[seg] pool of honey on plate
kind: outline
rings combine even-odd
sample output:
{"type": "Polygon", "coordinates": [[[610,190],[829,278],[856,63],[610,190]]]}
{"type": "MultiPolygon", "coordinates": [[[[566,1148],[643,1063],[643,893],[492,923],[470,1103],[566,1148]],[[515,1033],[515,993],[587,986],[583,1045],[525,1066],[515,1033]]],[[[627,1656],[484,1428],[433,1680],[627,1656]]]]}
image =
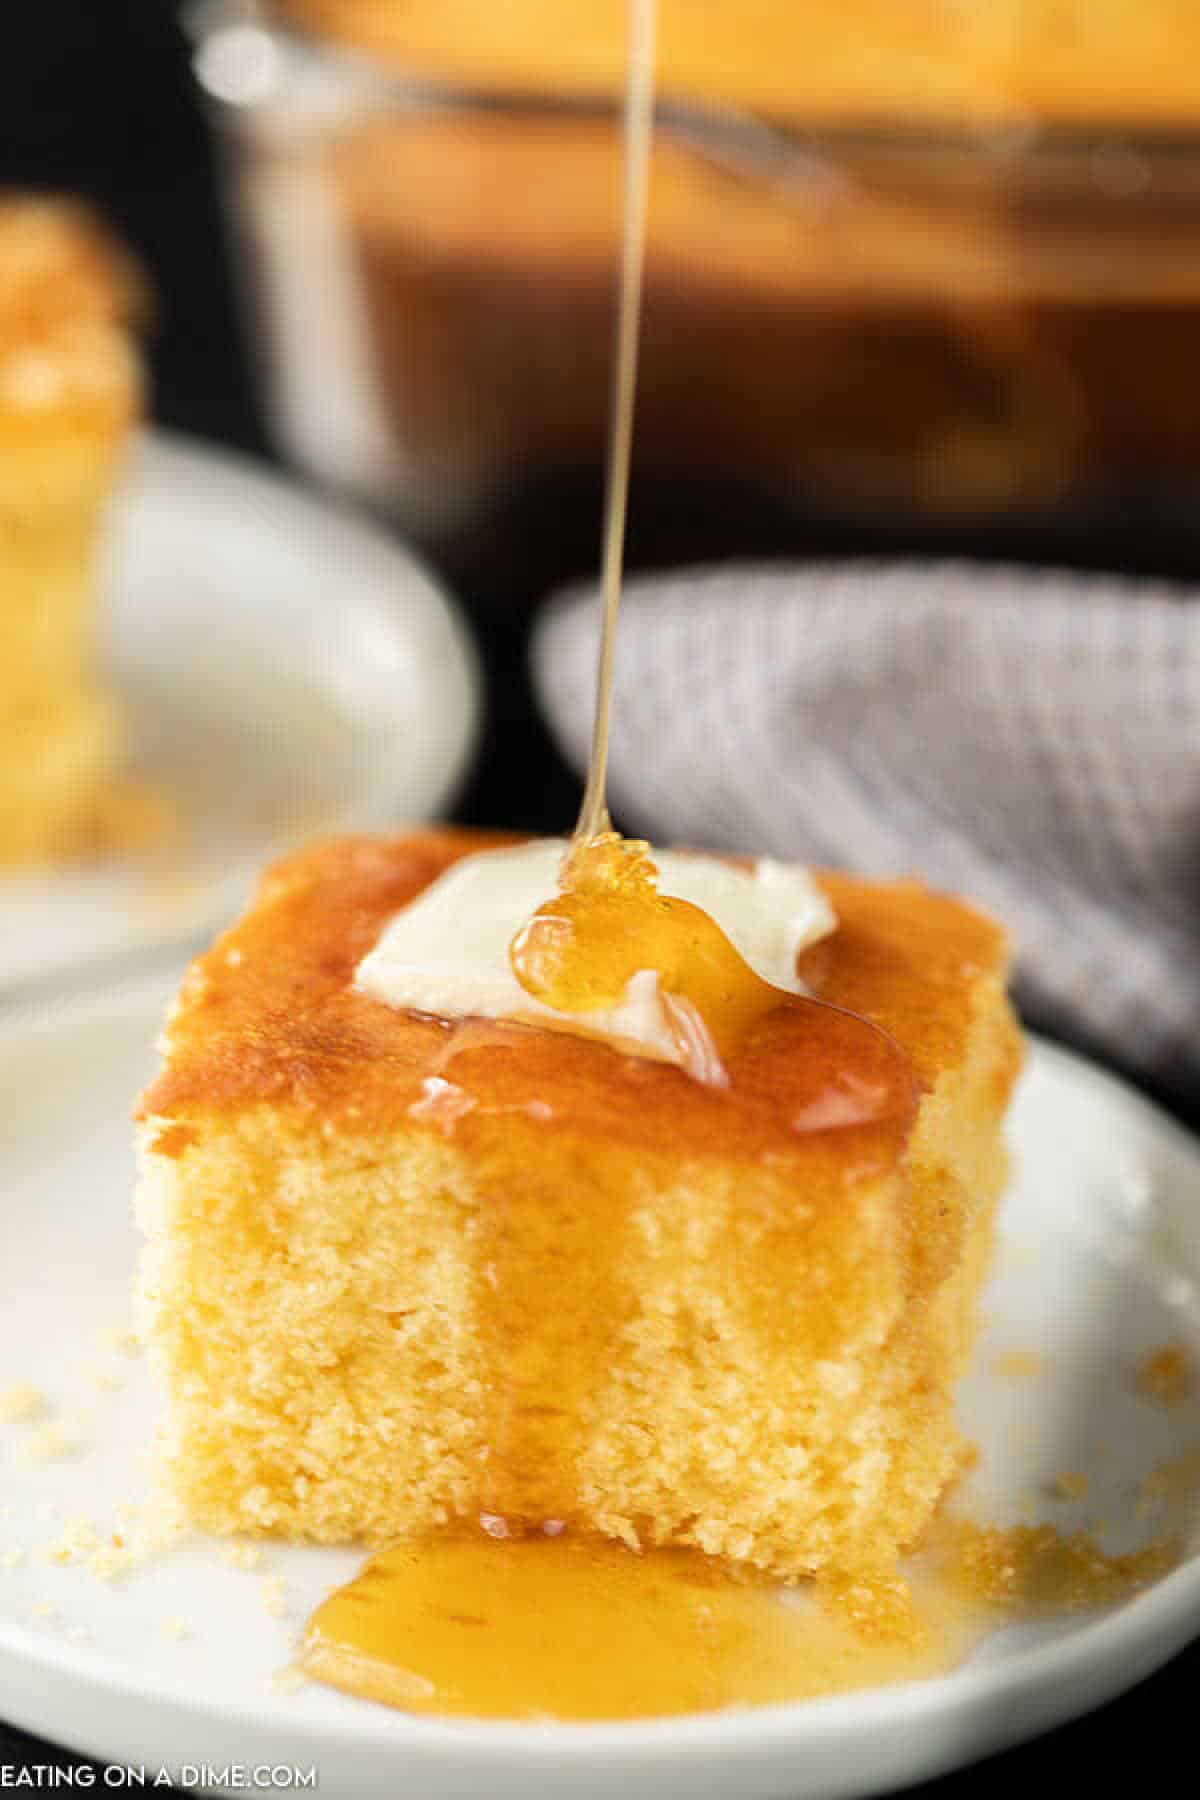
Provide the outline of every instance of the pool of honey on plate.
{"type": "Polygon", "coordinates": [[[399,1545],[371,1559],[359,1576],[319,1606],[307,1627],[299,1663],[310,1678],[400,1710],[482,1718],[611,1721],[786,1702],[930,1677],[955,1667],[987,1631],[1014,1619],[1112,1604],[1164,1573],[1173,1554],[1162,1544],[1124,1556],[1106,1556],[1086,1533],[1064,1538],[1047,1526],[998,1531],[945,1520],[904,1577],[861,1577],[791,1589],[731,1569],[695,1550],[641,1550],[557,1527],[497,1538],[493,1528],[449,1533],[399,1545]]]}
{"type": "Polygon", "coordinates": [[[306,1635],[301,1665],[310,1676],[365,1697],[407,1710],[485,1717],[615,1720],[768,1703],[934,1673],[962,1653],[955,1622],[947,1617],[921,1618],[912,1604],[879,1602],[877,1626],[861,1630],[845,1611],[808,1594],[785,1595],[761,1579],[738,1579],[698,1551],[637,1551],[595,1537],[539,1532],[501,1542],[481,1531],[401,1545],[372,1559],[359,1577],[316,1610],[306,1635]]]}

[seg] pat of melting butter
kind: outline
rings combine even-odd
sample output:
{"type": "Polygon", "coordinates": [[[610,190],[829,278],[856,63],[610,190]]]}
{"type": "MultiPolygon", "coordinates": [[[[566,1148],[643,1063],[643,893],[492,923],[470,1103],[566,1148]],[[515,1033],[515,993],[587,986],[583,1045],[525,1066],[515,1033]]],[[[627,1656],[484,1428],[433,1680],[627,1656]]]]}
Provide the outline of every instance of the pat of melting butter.
{"type": "MultiPolygon", "coordinates": [[[[559,871],[569,844],[553,838],[481,853],[457,861],[391,920],[356,972],[356,989],[387,1004],[449,1018],[470,1016],[530,1022],[608,1039],[637,1054],[678,1063],[684,1061],[662,1003],[657,972],[648,969],[632,976],[618,1005],[587,1013],[560,1013],[532,997],[518,983],[508,959],[512,939],[535,911],[559,891],[559,871]]],[[[660,893],[688,901],[708,913],[759,977],[790,994],[806,992],[796,970],[798,953],[833,930],[837,921],[828,901],[806,868],[762,858],[745,869],[698,853],[655,852],[660,893]]]]}

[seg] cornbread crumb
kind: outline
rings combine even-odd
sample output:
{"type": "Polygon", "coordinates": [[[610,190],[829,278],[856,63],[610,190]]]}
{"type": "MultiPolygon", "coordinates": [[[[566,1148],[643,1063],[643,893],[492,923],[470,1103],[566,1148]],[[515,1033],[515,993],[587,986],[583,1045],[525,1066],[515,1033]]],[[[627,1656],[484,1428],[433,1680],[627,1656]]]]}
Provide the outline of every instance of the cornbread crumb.
{"type": "Polygon", "coordinates": [[[56,1609],[49,1603],[44,1601],[34,1602],[30,1610],[32,1618],[46,1622],[51,1622],[59,1618],[56,1609]]]}
{"type": "Polygon", "coordinates": [[[19,1446],[17,1460],[23,1466],[32,1467],[66,1459],[77,1453],[83,1447],[80,1438],[69,1430],[64,1423],[51,1421],[31,1431],[19,1446]]]}
{"type": "Polygon", "coordinates": [[[264,1610],[272,1617],[279,1618],[285,1615],[287,1608],[284,1584],[281,1578],[274,1576],[268,1576],[259,1583],[259,1592],[264,1610]]]}
{"type": "Polygon", "coordinates": [[[295,1692],[307,1683],[307,1678],[302,1669],[293,1665],[277,1671],[270,1678],[269,1686],[272,1693],[279,1695],[287,1695],[295,1692]]]}
{"type": "MultiPolygon", "coordinates": [[[[57,1537],[40,1548],[38,1554],[46,1563],[61,1566],[81,1565],[101,1582],[110,1583],[123,1577],[156,1554],[179,1543],[188,1531],[174,1502],[157,1494],[141,1508],[125,1502],[116,1508],[114,1516],[119,1529],[107,1530],[83,1515],[68,1518],[57,1537]]],[[[48,1508],[45,1516],[52,1517],[56,1509],[48,1508]]]]}
{"type": "Polygon", "coordinates": [[[115,1538],[110,1544],[100,1546],[87,1558],[87,1567],[98,1580],[107,1583],[115,1582],[129,1573],[135,1565],[137,1558],[128,1546],[115,1538]]]}
{"type": "Polygon", "coordinates": [[[86,1517],[77,1517],[67,1521],[61,1536],[55,1543],[45,1546],[42,1553],[45,1560],[59,1564],[75,1563],[99,1547],[100,1542],[94,1523],[86,1517]]]}
{"type": "Polygon", "coordinates": [[[1044,1358],[1037,1352],[1014,1349],[1001,1353],[996,1357],[993,1367],[996,1374],[1007,1379],[1028,1379],[1041,1376],[1044,1366],[1044,1358]]]}
{"type": "Polygon", "coordinates": [[[0,1391],[0,1423],[25,1423],[33,1420],[45,1410],[46,1402],[42,1391],[29,1384],[15,1384],[0,1391]]]}
{"type": "MultiPolygon", "coordinates": [[[[190,1535],[191,1528],[174,1496],[157,1487],[149,1499],[126,1518],[126,1538],[141,1561],[176,1547],[190,1535]]],[[[118,1509],[118,1523],[122,1517],[118,1509]]]]}
{"type": "Polygon", "coordinates": [[[170,1641],[177,1642],[189,1641],[193,1635],[192,1628],[183,1620],[175,1615],[169,1615],[162,1620],[160,1628],[163,1636],[170,1641]]]}
{"type": "Polygon", "coordinates": [[[308,1686],[308,1678],[302,1669],[298,1669],[293,1662],[284,1669],[276,1669],[268,1685],[273,1694],[295,1694],[296,1689],[308,1686]]]}
{"type": "Polygon", "coordinates": [[[1086,1497],[1090,1484],[1088,1475],[1080,1471],[1063,1471],[1054,1477],[1050,1487],[1056,1498],[1066,1501],[1079,1501],[1086,1497]]]}
{"type": "Polygon", "coordinates": [[[898,1577],[853,1578],[833,1577],[820,1581],[819,1590],[822,1600],[850,1623],[857,1635],[869,1641],[905,1644],[916,1647],[927,1639],[928,1631],[915,1609],[912,1593],[906,1581],[898,1577]]]}
{"type": "Polygon", "coordinates": [[[17,1547],[9,1547],[0,1552],[0,1570],[11,1572],[21,1565],[24,1560],[25,1554],[24,1549],[17,1547]]]}
{"type": "Polygon", "coordinates": [[[222,1560],[231,1567],[246,1571],[255,1571],[264,1565],[264,1554],[260,1547],[250,1544],[234,1542],[224,1546],[221,1551],[222,1560]]]}
{"type": "Polygon", "coordinates": [[[101,1329],[99,1336],[102,1347],[128,1357],[136,1357],[141,1354],[142,1344],[137,1332],[128,1326],[110,1326],[101,1329]]]}
{"type": "Polygon", "coordinates": [[[1080,1532],[1065,1538],[1049,1525],[1013,1527],[1007,1530],[958,1522],[950,1567],[951,1578],[970,1599],[1005,1610],[1051,1614],[1090,1609],[1112,1604],[1162,1576],[1178,1562],[1178,1548],[1166,1542],[1155,1542],[1137,1551],[1116,1556],[1105,1553],[1090,1533],[1080,1532]]]}
{"type": "Polygon", "coordinates": [[[1179,1404],[1191,1395],[1194,1379],[1194,1367],[1190,1353],[1182,1343],[1163,1345],[1145,1357],[1138,1366],[1136,1376],[1137,1389],[1147,1398],[1169,1407],[1179,1404]]]}

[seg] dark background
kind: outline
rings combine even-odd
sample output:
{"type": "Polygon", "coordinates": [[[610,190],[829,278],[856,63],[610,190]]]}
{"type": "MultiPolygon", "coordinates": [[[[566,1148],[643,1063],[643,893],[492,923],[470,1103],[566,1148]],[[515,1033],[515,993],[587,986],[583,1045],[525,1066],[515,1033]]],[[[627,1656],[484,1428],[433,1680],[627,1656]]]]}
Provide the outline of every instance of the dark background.
{"type": "MultiPolygon", "coordinates": [[[[152,279],[157,304],[152,356],[154,412],[158,422],[264,457],[271,454],[253,391],[251,361],[237,312],[211,145],[190,75],[188,53],[176,0],[37,0],[6,20],[0,47],[0,184],[68,190],[91,197],[139,254],[152,279]]],[[[565,578],[596,569],[601,495],[594,475],[581,475],[550,494],[516,494],[466,542],[438,550],[442,566],[468,607],[481,643],[490,684],[489,716],[479,765],[457,809],[463,821],[561,830],[569,826],[578,797],[578,785],[555,753],[534,712],[524,665],[528,621],[538,598],[565,578]]],[[[803,517],[758,495],[636,488],[631,509],[630,561],[642,566],[743,552],[767,557],[841,552],[956,551],[1200,577],[1200,522],[1113,507],[1100,519],[942,531],[850,527],[803,517]]],[[[1015,1786],[1073,1785],[1096,1765],[1119,1770],[1130,1747],[1139,1746],[1158,1763],[1188,1752],[1187,1706],[1200,1678],[1200,1648],[1195,1648],[1130,1694],[1090,1718],[921,1791],[942,1800],[998,1794],[1015,1786]]],[[[70,1758],[0,1724],[0,1769],[70,1758]]],[[[61,1737],[69,1743],[74,1723],[64,1716],[61,1737]]],[[[199,1760],[203,1745],[180,1746],[199,1760]]]]}

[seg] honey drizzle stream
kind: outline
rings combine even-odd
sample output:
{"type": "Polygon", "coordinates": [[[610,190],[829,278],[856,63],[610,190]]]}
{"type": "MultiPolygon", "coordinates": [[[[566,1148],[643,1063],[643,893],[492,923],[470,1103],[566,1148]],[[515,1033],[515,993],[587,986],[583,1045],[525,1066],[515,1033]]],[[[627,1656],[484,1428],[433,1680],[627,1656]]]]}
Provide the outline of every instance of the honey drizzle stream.
{"type": "Polygon", "coordinates": [[[587,783],[575,834],[576,842],[584,842],[608,830],[607,773],[616,624],[620,601],[635,407],[650,157],[653,131],[656,0],[629,0],[628,76],[624,112],[623,205],[619,293],[607,470],[602,572],[602,620],[593,733],[587,783]]]}

